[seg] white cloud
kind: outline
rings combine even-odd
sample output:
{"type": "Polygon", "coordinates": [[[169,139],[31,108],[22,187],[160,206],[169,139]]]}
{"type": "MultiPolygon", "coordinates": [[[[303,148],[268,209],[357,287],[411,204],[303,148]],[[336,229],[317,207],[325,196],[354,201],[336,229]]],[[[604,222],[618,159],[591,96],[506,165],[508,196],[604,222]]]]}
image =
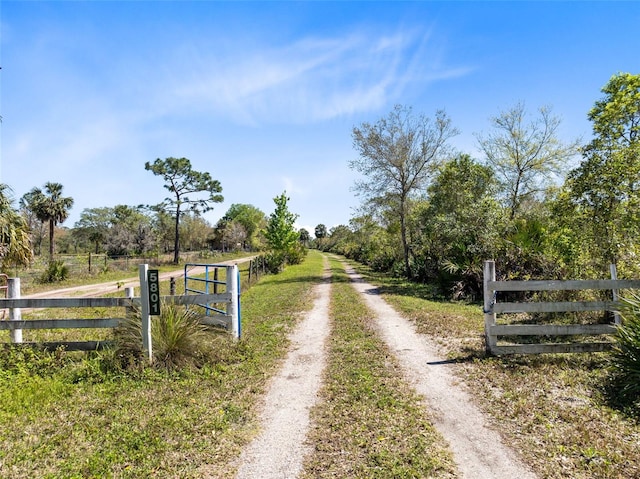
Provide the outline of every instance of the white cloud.
{"type": "Polygon", "coordinates": [[[339,116],[375,110],[401,96],[405,87],[413,82],[432,81],[466,74],[468,69],[440,67],[442,53],[430,50],[429,35],[409,31],[383,35],[376,33],[354,33],[341,37],[321,39],[307,38],[285,46],[260,47],[255,50],[228,52],[226,57],[215,54],[195,54],[189,63],[195,65],[189,74],[176,77],[179,81],[173,89],[180,108],[198,108],[231,117],[235,122],[252,125],[266,123],[303,123],[329,119],[339,116]]]}

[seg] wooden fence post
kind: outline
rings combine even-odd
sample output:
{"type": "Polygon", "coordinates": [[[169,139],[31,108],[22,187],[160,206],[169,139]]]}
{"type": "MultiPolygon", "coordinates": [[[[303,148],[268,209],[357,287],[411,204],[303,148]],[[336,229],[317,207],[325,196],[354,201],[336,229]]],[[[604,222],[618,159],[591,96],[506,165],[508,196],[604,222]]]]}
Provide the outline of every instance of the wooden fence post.
{"type": "MultiPolygon", "coordinates": [[[[125,297],[130,300],[132,300],[134,295],[134,288],[132,287],[126,287],[124,291],[125,293],[125,297]]],[[[133,307],[128,305],[125,309],[125,319],[126,317],[128,319],[132,317],[133,313],[133,307]]]]}
{"type": "Polygon", "coordinates": [[[140,291],[141,307],[141,327],[143,350],[147,354],[149,362],[153,361],[151,330],[151,322],[149,306],[149,294],[147,276],[148,268],[148,264],[141,264],[139,267],[140,291]]]}
{"type": "MultiPolygon", "coordinates": [[[[8,299],[21,299],[20,278],[8,278],[7,282],[8,288],[8,299]]],[[[22,319],[21,314],[21,308],[9,308],[9,320],[19,321],[22,319]]],[[[16,343],[23,343],[22,333],[22,329],[16,329],[11,331],[11,342],[16,343]]]]}
{"type": "Polygon", "coordinates": [[[485,346],[487,354],[492,354],[497,344],[497,336],[491,334],[491,327],[496,324],[496,315],[493,311],[493,306],[495,303],[495,291],[489,285],[489,281],[495,281],[495,261],[489,260],[484,262],[483,280],[484,302],[484,308],[483,308],[485,324],[485,346]]]}
{"type": "Polygon", "coordinates": [[[231,316],[231,332],[234,339],[239,339],[241,335],[241,328],[239,310],[239,297],[238,274],[238,265],[226,266],[226,292],[231,295],[231,302],[230,302],[226,313],[231,316]]]}
{"type": "MultiPolygon", "coordinates": [[[[615,264],[610,264],[610,274],[612,280],[617,280],[617,269],[615,264]]],[[[620,311],[616,310],[613,312],[614,316],[614,322],[617,326],[621,324],[621,317],[619,312],[620,311]]],[[[615,304],[619,301],[619,293],[617,289],[612,289],[612,298],[615,304]]]]}

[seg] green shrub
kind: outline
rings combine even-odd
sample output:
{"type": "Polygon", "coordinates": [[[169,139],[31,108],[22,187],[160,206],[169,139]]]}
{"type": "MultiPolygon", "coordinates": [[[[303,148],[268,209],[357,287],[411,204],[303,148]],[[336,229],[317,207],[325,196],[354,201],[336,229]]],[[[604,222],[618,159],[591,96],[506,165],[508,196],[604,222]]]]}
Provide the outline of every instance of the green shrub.
{"type": "Polygon", "coordinates": [[[286,254],[281,251],[272,251],[265,254],[264,258],[267,271],[272,274],[277,274],[283,271],[286,263],[286,254]]]}
{"type": "Polygon", "coordinates": [[[640,406],[640,296],[635,295],[624,299],[621,314],[623,318],[623,324],[618,327],[614,339],[614,345],[611,356],[612,388],[616,401],[623,404],[640,406]]]}
{"type": "MultiPolygon", "coordinates": [[[[185,367],[201,367],[212,355],[210,336],[214,334],[208,327],[200,324],[200,315],[193,309],[188,309],[183,306],[163,303],[161,307],[161,315],[152,317],[151,324],[151,336],[153,356],[155,365],[169,369],[175,369],[185,367]]],[[[116,331],[116,354],[123,366],[138,366],[144,359],[144,352],[142,348],[141,319],[139,311],[134,311],[131,317],[124,322],[116,331]]]]}
{"type": "Polygon", "coordinates": [[[304,245],[300,243],[296,243],[287,251],[286,256],[286,264],[292,265],[301,264],[305,258],[307,254],[308,250],[304,245]]]}
{"type": "Polygon", "coordinates": [[[69,274],[69,270],[63,261],[58,260],[54,260],[49,262],[47,268],[40,277],[40,283],[51,283],[63,281],[68,278],[69,274]]]}

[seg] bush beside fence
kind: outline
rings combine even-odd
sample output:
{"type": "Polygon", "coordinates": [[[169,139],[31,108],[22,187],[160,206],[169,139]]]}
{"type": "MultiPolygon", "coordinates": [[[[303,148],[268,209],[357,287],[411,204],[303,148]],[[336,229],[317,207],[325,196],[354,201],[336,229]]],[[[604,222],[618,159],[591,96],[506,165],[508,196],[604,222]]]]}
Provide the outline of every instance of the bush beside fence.
{"type": "Polygon", "coordinates": [[[623,289],[640,289],[640,280],[616,280],[615,266],[611,267],[611,280],[575,280],[559,281],[555,280],[535,281],[496,281],[495,261],[486,261],[484,265],[484,308],[486,353],[495,355],[588,352],[604,351],[611,348],[611,341],[581,342],[519,344],[498,344],[499,338],[509,338],[513,340],[519,336],[536,337],[542,338],[552,336],[566,337],[571,336],[597,336],[614,334],[620,321],[619,315],[618,292],[623,289]],[[605,324],[497,324],[497,314],[524,313],[528,314],[543,313],[588,312],[591,311],[605,311],[611,313],[613,321],[605,324]],[[549,291],[586,291],[584,290],[611,291],[611,299],[602,301],[510,302],[498,302],[498,292],[549,291]]]}

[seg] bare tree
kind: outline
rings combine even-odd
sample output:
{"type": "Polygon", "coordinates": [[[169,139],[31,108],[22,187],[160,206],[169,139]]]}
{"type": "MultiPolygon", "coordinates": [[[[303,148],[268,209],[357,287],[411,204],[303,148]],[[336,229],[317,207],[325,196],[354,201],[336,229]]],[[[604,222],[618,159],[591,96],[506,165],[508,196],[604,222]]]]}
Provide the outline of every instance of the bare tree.
{"type": "Polygon", "coordinates": [[[405,271],[408,277],[412,276],[409,258],[410,251],[407,224],[411,197],[423,188],[448,152],[448,140],[459,132],[452,126],[450,118],[441,110],[437,111],[433,120],[422,114],[414,115],[410,107],[397,105],[387,116],[379,120],[375,124],[365,123],[353,129],[352,135],[354,147],[359,154],[359,158],[350,161],[349,166],[365,176],[365,180],[355,182],[354,190],[372,205],[385,203],[399,219],[404,257],[405,271]]]}
{"type": "Polygon", "coordinates": [[[569,159],[578,152],[579,140],[564,145],[557,137],[558,130],[561,120],[552,114],[550,106],[538,108],[539,116],[528,122],[524,103],[519,103],[510,109],[502,112],[496,117],[491,118],[492,131],[486,135],[480,134],[476,135],[480,147],[485,155],[487,164],[492,167],[502,187],[511,219],[515,217],[527,200],[533,199],[553,182],[554,176],[561,172],[569,159]]]}

